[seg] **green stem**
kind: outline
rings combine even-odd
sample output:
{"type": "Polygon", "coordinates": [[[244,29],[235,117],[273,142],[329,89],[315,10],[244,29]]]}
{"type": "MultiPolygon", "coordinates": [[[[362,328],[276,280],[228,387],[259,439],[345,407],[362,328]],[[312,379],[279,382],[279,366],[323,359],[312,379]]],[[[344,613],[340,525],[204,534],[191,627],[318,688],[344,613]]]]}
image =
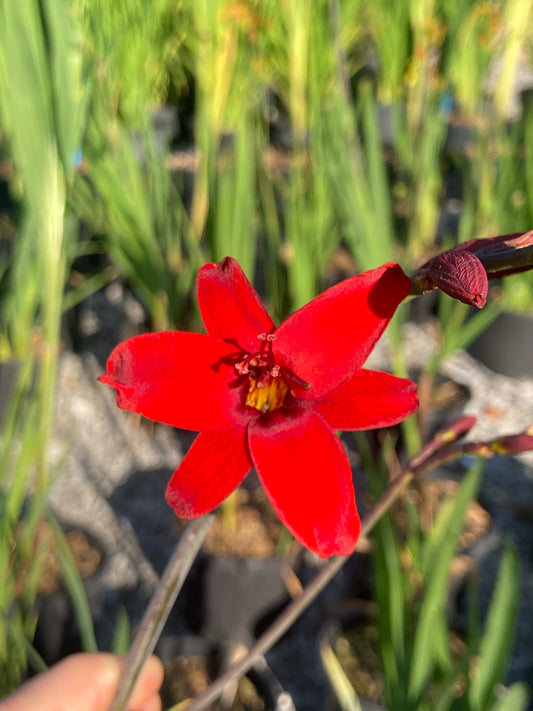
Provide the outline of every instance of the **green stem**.
{"type": "Polygon", "coordinates": [[[146,660],[152,652],[182,586],[210,527],[214,518],[213,513],[193,521],[188,525],[168,563],[161,579],[141,622],[134,640],[109,711],[125,711],[136,681],[146,660]]]}
{"type": "MultiPolygon", "coordinates": [[[[391,353],[392,367],[394,374],[400,377],[409,378],[409,373],[402,338],[402,328],[404,321],[402,316],[402,312],[397,312],[389,325],[389,335],[391,346],[391,353]]],[[[406,443],[406,448],[409,456],[414,456],[415,453],[420,451],[422,444],[420,432],[417,421],[417,416],[415,415],[402,421],[401,424],[402,433],[406,443]]]]}

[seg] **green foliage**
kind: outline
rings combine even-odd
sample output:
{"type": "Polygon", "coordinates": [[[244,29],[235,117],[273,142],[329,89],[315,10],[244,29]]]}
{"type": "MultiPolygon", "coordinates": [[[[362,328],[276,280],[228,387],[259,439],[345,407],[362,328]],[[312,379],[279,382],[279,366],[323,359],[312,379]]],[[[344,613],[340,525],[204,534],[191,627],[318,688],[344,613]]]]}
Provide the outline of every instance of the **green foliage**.
{"type": "Polygon", "coordinates": [[[153,0],[148,13],[144,4],[135,0],[118,0],[110,4],[104,0],[89,0],[85,2],[71,2],[71,9],[79,25],[83,40],[84,56],[92,72],[90,88],[109,114],[123,117],[125,123],[135,129],[143,129],[146,125],[149,111],[158,108],[174,84],[179,92],[185,81],[184,73],[187,56],[186,39],[190,37],[191,11],[189,3],[172,0],[153,0]]]}
{"type": "Polygon", "coordinates": [[[65,192],[73,173],[75,153],[79,145],[83,121],[81,55],[75,33],[71,32],[63,0],[53,0],[40,9],[40,3],[33,1],[20,6],[9,2],[0,3],[0,117],[11,152],[23,204],[23,217],[12,252],[0,329],[0,335],[9,356],[27,354],[32,351],[31,336],[38,310],[43,310],[40,319],[47,340],[55,341],[59,324],[59,313],[64,280],[65,256],[69,248],[64,226],[65,192]]]}
{"type": "Polygon", "coordinates": [[[67,259],[72,255],[72,234],[67,228],[65,218],[66,192],[72,180],[75,152],[79,145],[83,123],[82,78],[82,59],[78,37],[71,27],[67,10],[62,0],[41,3],[35,0],[19,4],[3,0],[0,4],[0,119],[11,157],[21,204],[20,219],[14,243],[7,250],[9,261],[2,271],[5,291],[0,319],[0,348],[3,359],[12,359],[11,367],[17,371],[12,380],[12,395],[6,407],[0,444],[0,490],[3,496],[0,511],[0,666],[1,693],[6,692],[18,683],[25,670],[29,644],[32,640],[36,619],[33,607],[46,547],[38,542],[39,524],[43,515],[50,476],[48,447],[53,423],[55,380],[67,259]]]}
{"type": "Polygon", "coordinates": [[[98,649],[94,633],[94,628],[86,595],[82,585],[81,579],[65,537],[58,523],[50,512],[47,517],[55,533],[55,546],[62,574],[63,584],[71,600],[80,631],[83,649],[89,652],[96,652],[98,649]]]}
{"type": "Polygon", "coordinates": [[[491,708],[493,704],[494,690],[504,674],[514,639],[514,627],[516,620],[519,595],[518,580],[518,563],[516,551],[510,547],[505,550],[502,558],[490,609],[488,615],[484,633],[479,644],[478,652],[479,656],[468,693],[470,706],[476,711],[480,711],[491,708]]]}
{"type": "Polygon", "coordinates": [[[421,699],[437,665],[442,667],[444,671],[450,671],[451,660],[447,642],[448,631],[445,614],[450,566],[458,544],[458,539],[462,531],[468,505],[472,502],[478,487],[482,470],[482,463],[478,462],[466,476],[457,495],[451,500],[442,505],[436,517],[431,530],[418,553],[419,566],[415,564],[424,582],[424,594],[420,606],[416,630],[413,641],[408,690],[409,702],[421,699]]]}
{"type": "MultiPolygon", "coordinates": [[[[452,651],[451,634],[446,611],[449,592],[449,580],[452,558],[456,554],[468,507],[476,495],[483,467],[478,461],[465,476],[457,493],[442,503],[427,533],[423,534],[418,512],[406,502],[410,525],[409,533],[400,534],[391,515],[383,517],[376,527],[374,535],[375,545],[374,561],[376,598],[378,605],[379,651],[383,667],[384,701],[389,711],[483,711],[495,711],[513,702],[518,710],[527,707],[527,693],[522,685],[513,685],[503,697],[498,697],[498,690],[503,678],[513,643],[519,590],[518,581],[517,554],[510,546],[504,550],[484,629],[480,630],[477,621],[475,599],[471,600],[470,613],[471,627],[468,645],[460,654],[452,651]]],[[[380,474],[364,455],[375,493],[380,491],[380,474]]]]}
{"type": "MultiPolygon", "coordinates": [[[[508,132],[496,101],[502,92],[486,90],[482,81],[463,86],[471,65],[480,76],[486,73],[498,50],[495,42],[482,42],[490,27],[502,28],[507,13],[516,22],[513,5],[500,10],[477,3],[464,3],[459,11],[451,2],[396,3],[393,14],[386,3],[341,2],[204,2],[155,2],[147,19],[140,3],[124,0],[110,7],[100,2],[73,4],[83,31],[91,109],[84,149],[89,177],[78,180],[74,204],[97,238],[103,238],[110,257],[141,295],[157,329],[186,323],[195,270],[204,261],[234,255],[252,276],[258,260],[264,265],[266,299],[279,316],[309,300],[322,288],[327,270],[340,246],[348,247],[356,268],[365,269],[398,258],[408,270],[432,253],[443,188],[443,154],[452,96],[459,97],[468,111],[466,130],[472,133],[475,153],[448,155],[465,177],[465,203],[459,238],[502,232],[527,223],[533,211],[519,180],[525,121],[508,132]],[[192,198],[187,210],[165,167],[168,146],[155,152],[150,116],[166,99],[180,107],[195,98],[191,119],[196,147],[192,198]],[[275,154],[269,149],[267,120],[275,119],[292,150],[275,154]],[[378,127],[382,118],[389,123],[395,150],[385,152],[378,127]],[[473,49],[476,57],[464,57],[471,34],[479,40],[473,49]],[[370,66],[370,82],[353,78],[370,66]],[[482,100],[488,100],[493,110],[482,110],[482,100]]],[[[505,46],[509,64],[517,51],[510,37],[505,46]]]]}
{"type": "Polygon", "coordinates": [[[147,130],[145,140],[139,143],[136,151],[132,134],[117,121],[111,141],[107,141],[96,125],[90,124],[87,151],[88,161],[92,158],[90,181],[81,175],[77,176],[71,196],[72,204],[83,219],[94,226],[96,233],[104,233],[109,256],[120,271],[130,282],[148,309],[157,331],[177,325],[183,320],[194,273],[200,264],[197,246],[191,236],[188,218],[168,172],[156,151],[151,133],[147,130]],[[189,262],[183,257],[187,245],[190,258],[189,262]],[[144,157],[139,161],[139,148],[144,157]]]}

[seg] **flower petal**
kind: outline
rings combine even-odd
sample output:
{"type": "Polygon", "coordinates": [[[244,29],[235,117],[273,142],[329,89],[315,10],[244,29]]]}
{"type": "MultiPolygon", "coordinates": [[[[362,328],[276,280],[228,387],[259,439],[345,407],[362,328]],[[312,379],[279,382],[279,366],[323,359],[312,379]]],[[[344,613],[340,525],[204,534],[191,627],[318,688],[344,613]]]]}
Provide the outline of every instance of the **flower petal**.
{"type": "Polygon", "coordinates": [[[381,267],[347,279],[329,289],[289,317],[277,330],[274,345],[276,360],[312,386],[310,390],[295,393],[303,399],[318,399],[347,380],[362,366],[393,315],[398,305],[408,295],[411,282],[398,265],[391,263],[381,267]]]}
{"type": "Polygon", "coordinates": [[[233,387],[236,375],[230,361],[235,352],[234,346],[205,335],[175,331],[146,334],[130,338],[116,347],[107,362],[107,372],[98,379],[117,389],[117,405],[124,409],[139,413],[151,419],[173,426],[191,430],[214,429],[246,421],[246,409],[243,404],[242,387],[233,387]]]}
{"type": "Polygon", "coordinates": [[[251,469],[252,465],[246,446],[245,427],[207,432],[201,432],[195,440],[181,464],[171,477],[166,490],[166,500],[179,517],[188,519],[200,516],[213,510],[239,485],[251,469]]]}
{"type": "Polygon", "coordinates": [[[238,344],[241,349],[249,353],[259,350],[260,343],[257,338],[259,334],[271,332],[275,326],[259,297],[238,263],[232,257],[227,257],[218,264],[207,264],[199,270],[197,281],[197,293],[200,310],[208,335],[238,344]]]}
{"type": "Polygon", "coordinates": [[[309,408],[300,408],[290,415],[276,411],[251,423],[248,430],[248,438],[252,459],[265,489],[280,518],[302,543],[323,557],[335,554],[348,555],[353,551],[360,532],[360,520],[357,512],[349,463],[340,441],[321,417],[309,408]]]}
{"type": "Polygon", "coordinates": [[[413,413],[418,406],[417,388],[414,382],[382,372],[363,369],[357,372],[350,380],[326,395],[323,399],[313,402],[313,406],[325,419],[333,429],[348,430],[361,430],[395,425],[413,413]]]}

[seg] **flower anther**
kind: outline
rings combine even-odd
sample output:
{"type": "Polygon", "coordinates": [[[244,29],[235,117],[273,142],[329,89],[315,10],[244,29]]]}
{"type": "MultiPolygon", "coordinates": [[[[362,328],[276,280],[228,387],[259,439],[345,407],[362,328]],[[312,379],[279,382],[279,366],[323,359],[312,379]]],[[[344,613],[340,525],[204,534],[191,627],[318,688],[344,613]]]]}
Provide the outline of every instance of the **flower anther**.
{"type": "Polygon", "coordinates": [[[262,342],[259,352],[252,353],[237,361],[234,367],[238,376],[248,376],[249,385],[245,402],[246,406],[254,408],[263,414],[281,408],[290,389],[291,383],[308,391],[312,385],[297,376],[288,369],[283,369],[275,360],[272,347],[275,337],[274,333],[261,333],[256,337],[262,342]]]}

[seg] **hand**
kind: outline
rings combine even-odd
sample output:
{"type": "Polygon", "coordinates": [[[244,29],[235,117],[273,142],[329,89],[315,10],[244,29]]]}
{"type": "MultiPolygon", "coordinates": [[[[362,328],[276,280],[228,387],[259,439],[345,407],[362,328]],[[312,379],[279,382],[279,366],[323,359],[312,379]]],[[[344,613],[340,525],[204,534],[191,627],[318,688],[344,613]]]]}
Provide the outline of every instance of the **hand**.
{"type": "MultiPolygon", "coordinates": [[[[46,672],[37,676],[21,686],[18,690],[0,702],[0,711],[27,711],[31,709],[38,711],[107,711],[112,700],[125,659],[111,654],[103,653],[94,654],[76,654],[68,657],[52,667],[46,672]]],[[[157,657],[151,657],[144,666],[133,693],[128,710],[133,711],[161,711],[161,703],[158,692],[163,680],[163,666],[157,657]]]]}

